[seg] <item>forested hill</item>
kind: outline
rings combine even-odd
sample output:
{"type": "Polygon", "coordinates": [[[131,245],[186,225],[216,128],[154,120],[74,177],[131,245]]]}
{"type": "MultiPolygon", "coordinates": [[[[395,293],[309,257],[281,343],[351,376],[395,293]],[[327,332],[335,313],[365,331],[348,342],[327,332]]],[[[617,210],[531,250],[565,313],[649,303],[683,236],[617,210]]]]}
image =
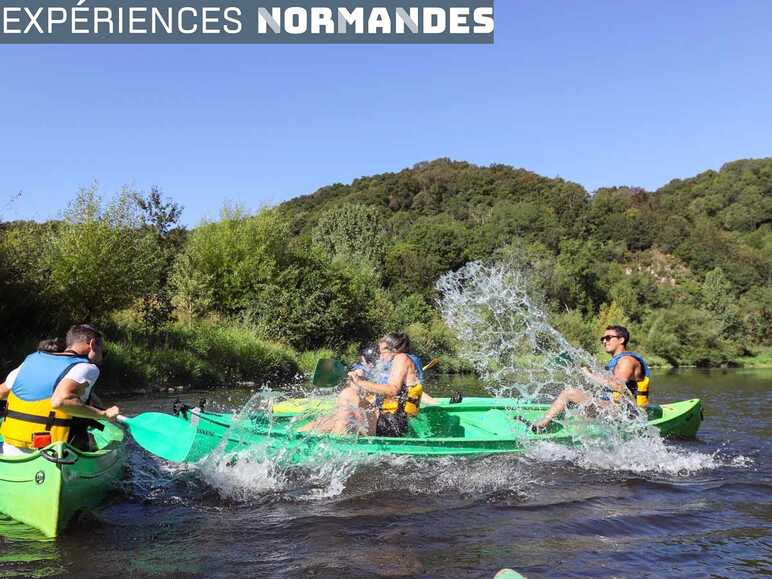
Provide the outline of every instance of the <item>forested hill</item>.
{"type": "Polygon", "coordinates": [[[289,216],[294,231],[324,244],[330,254],[373,252],[382,265],[384,286],[400,295],[430,293],[431,283],[442,273],[471,260],[517,252],[543,273],[547,302],[558,316],[588,319],[612,305],[640,332],[647,332],[651,348],[665,354],[661,340],[682,341],[681,337],[705,331],[705,337],[677,354],[664,356],[674,361],[710,357],[720,350],[737,355],[731,341],[736,332],[744,332],[758,344],[769,344],[772,270],[772,158],[736,161],[688,179],[676,179],[654,192],[632,187],[609,187],[590,193],[576,183],[502,165],[485,167],[442,159],[419,164],[399,172],[361,178],[348,185],[336,184],[284,203],[279,209],[289,216]],[[378,239],[382,252],[370,247],[378,239]]]}
{"type": "Polygon", "coordinates": [[[542,244],[553,253],[560,253],[561,242],[579,240],[593,243],[600,257],[609,253],[601,244],[611,243],[615,260],[627,259],[651,249],[677,258],[695,274],[704,274],[719,266],[738,290],[745,291],[770,282],[772,203],[772,158],[730,162],[717,171],[707,171],[689,179],[675,179],[654,193],[635,187],[607,187],[590,194],[581,185],[558,178],[547,178],[525,170],[502,165],[484,167],[443,159],[421,163],[403,171],[356,179],[351,185],[335,184],[287,202],[279,207],[291,217],[295,232],[311,234],[318,222],[337,210],[359,204],[376,208],[392,243],[415,245],[450,268],[469,259],[487,258],[498,249],[518,238],[542,244]],[[434,249],[421,242],[432,236],[438,245],[434,249]]]}

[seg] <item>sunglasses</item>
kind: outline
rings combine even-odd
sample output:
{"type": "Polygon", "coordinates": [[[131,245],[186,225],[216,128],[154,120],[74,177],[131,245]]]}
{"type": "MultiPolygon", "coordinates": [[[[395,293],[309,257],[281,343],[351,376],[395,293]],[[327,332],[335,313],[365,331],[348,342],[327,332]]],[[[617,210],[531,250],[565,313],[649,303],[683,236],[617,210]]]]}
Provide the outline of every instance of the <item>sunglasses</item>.
{"type": "Polygon", "coordinates": [[[605,342],[615,338],[619,338],[621,336],[614,335],[610,335],[612,336],[603,336],[600,338],[600,342],[602,343],[606,343],[605,342]]]}

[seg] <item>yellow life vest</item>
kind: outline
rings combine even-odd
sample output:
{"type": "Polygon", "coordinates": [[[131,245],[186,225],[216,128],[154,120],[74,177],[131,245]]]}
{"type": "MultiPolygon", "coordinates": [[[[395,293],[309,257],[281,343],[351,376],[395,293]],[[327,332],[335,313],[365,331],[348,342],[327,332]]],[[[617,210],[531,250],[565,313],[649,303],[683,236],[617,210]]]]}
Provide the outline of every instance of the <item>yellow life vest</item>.
{"type": "MultiPolygon", "coordinates": [[[[627,356],[631,356],[639,362],[644,375],[644,377],[640,382],[632,379],[626,382],[627,387],[635,399],[637,407],[647,407],[649,402],[650,382],[651,373],[644,359],[640,354],[630,351],[623,351],[613,356],[609,363],[607,364],[606,369],[612,372],[621,358],[627,356]]],[[[621,393],[615,392],[611,398],[618,403],[621,399],[621,393]]]]}
{"type": "Polygon", "coordinates": [[[85,356],[36,352],[27,357],[21,366],[9,394],[3,420],[0,426],[0,433],[8,444],[21,448],[40,448],[54,442],[67,442],[73,420],[69,415],[52,407],[51,398],[56,387],[60,381],[73,366],[80,363],[90,363],[85,356]]]}
{"type": "Polygon", "coordinates": [[[50,442],[67,442],[72,420],[70,416],[51,407],[51,398],[30,402],[22,400],[10,392],[8,398],[8,404],[5,416],[0,427],[0,432],[6,442],[19,448],[36,448],[33,439],[36,434],[45,433],[50,434],[50,442]]]}
{"type": "Polygon", "coordinates": [[[638,407],[644,407],[648,406],[649,400],[649,390],[650,380],[649,376],[645,376],[643,380],[637,382],[636,395],[636,403],[638,407]]]}
{"type": "Polygon", "coordinates": [[[401,410],[409,417],[414,417],[419,413],[421,397],[423,392],[423,386],[419,383],[408,387],[404,385],[396,397],[385,397],[380,406],[380,411],[386,413],[394,414],[401,410]]]}
{"type": "MultiPolygon", "coordinates": [[[[649,376],[645,376],[643,380],[639,381],[635,381],[635,390],[628,387],[634,395],[636,401],[636,405],[643,408],[647,407],[649,402],[649,390],[650,380],[649,376]]],[[[622,393],[615,391],[612,394],[612,400],[615,402],[620,402],[622,397],[622,393]]]]}

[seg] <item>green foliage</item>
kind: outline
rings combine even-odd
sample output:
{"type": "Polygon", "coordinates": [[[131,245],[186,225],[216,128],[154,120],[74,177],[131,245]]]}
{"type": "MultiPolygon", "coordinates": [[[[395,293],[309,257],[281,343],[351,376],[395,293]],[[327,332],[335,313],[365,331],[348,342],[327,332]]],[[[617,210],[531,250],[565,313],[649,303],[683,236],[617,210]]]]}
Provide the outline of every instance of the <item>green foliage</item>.
{"type": "Polygon", "coordinates": [[[155,234],[160,265],[157,275],[151,280],[152,284],[147,287],[139,301],[138,307],[147,330],[152,334],[157,334],[162,326],[172,321],[174,308],[172,290],[169,286],[169,278],[176,256],[181,249],[184,241],[184,229],[178,225],[183,210],[180,205],[171,200],[164,201],[160,190],[154,186],[148,194],[134,193],[130,194],[137,205],[144,228],[155,234]]]}
{"type": "Polygon", "coordinates": [[[433,357],[440,357],[442,370],[446,372],[471,371],[470,365],[463,360],[457,357],[458,347],[456,338],[452,331],[448,328],[441,319],[437,318],[428,323],[414,323],[402,329],[410,336],[413,352],[422,358],[424,365],[433,357]]]}
{"type": "Polygon", "coordinates": [[[195,267],[192,259],[188,252],[180,255],[174,264],[169,281],[169,285],[172,292],[172,303],[185,318],[189,327],[192,327],[193,321],[200,318],[210,311],[213,305],[213,277],[195,267]]]}
{"type": "Polygon", "coordinates": [[[288,227],[276,211],[264,210],[253,217],[237,209],[224,209],[219,222],[203,224],[191,232],[184,253],[190,261],[191,270],[196,271],[200,281],[211,281],[211,299],[214,310],[228,316],[240,315],[268,285],[272,283],[285,268],[291,265],[291,255],[288,243],[288,227]]]}
{"type": "Polygon", "coordinates": [[[415,323],[430,324],[435,316],[434,310],[427,302],[423,295],[419,294],[411,294],[402,298],[396,305],[390,319],[391,326],[397,328],[404,328],[415,323]]]}
{"type": "Polygon", "coordinates": [[[597,351],[597,341],[599,335],[593,322],[585,318],[579,310],[567,310],[553,314],[550,318],[551,324],[557,329],[573,344],[580,347],[589,352],[597,351]]]}
{"type": "Polygon", "coordinates": [[[701,302],[704,308],[715,315],[721,323],[721,335],[728,337],[733,337],[739,334],[740,328],[739,310],[737,304],[733,286],[720,268],[716,268],[706,274],[701,291],[701,302]]]}
{"type": "Polygon", "coordinates": [[[384,230],[384,220],[382,211],[375,207],[359,204],[343,204],[324,211],[320,216],[317,224],[312,233],[313,242],[320,246],[330,259],[338,258],[355,261],[362,261],[371,266],[375,267],[379,266],[383,258],[385,237],[384,230]]]}
{"type": "Polygon", "coordinates": [[[153,286],[163,264],[159,259],[158,243],[155,236],[142,228],[136,211],[137,207],[130,193],[125,192],[109,205],[103,206],[95,186],[81,191],[69,208],[64,222],[42,241],[44,246],[40,266],[47,274],[48,279],[43,290],[59,305],[61,320],[82,321],[103,319],[114,310],[128,305],[143,295],[147,288],[153,286]]]}
{"type": "Polygon", "coordinates": [[[768,347],[772,344],[772,285],[768,284],[762,287],[753,288],[741,297],[738,303],[738,311],[742,326],[741,332],[744,344],[749,344],[748,349],[752,351],[759,348],[768,347]]]}
{"type": "MultiPolygon", "coordinates": [[[[154,188],[144,195],[127,190],[109,203],[103,203],[94,187],[81,191],[61,223],[0,223],[0,324],[23,337],[15,344],[59,333],[74,321],[118,319],[116,349],[127,381],[217,383],[261,374],[259,368],[240,356],[260,361],[281,374],[296,357],[290,348],[351,351],[389,330],[407,328],[423,356],[442,355],[445,370],[466,368],[455,356],[457,346],[434,309],[436,279],[472,259],[505,260],[529,274],[531,298],[544,305],[556,325],[575,343],[595,351],[598,327],[618,320],[629,325],[646,354],[676,364],[725,363],[767,350],[772,340],[772,159],[738,161],[650,192],[634,187],[603,188],[590,195],[579,185],[502,165],[482,167],[441,158],[397,172],[360,178],[348,185],[336,184],[256,214],[226,208],[217,222],[205,222],[188,233],[179,224],[181,208],[154,188]],[[214,332],[207,320],[235,330],[233,336],[214,332]],[[276,339],[288,346],[265,346],[276,339]],[[174,325],[173,312],[184,324],[174,325]]],[[[300,363],[306,371],[313,361],[305,356],[300,363]]]]}
{"type": "Polygon", "coordinates": [[[160,343],[150,343],[141,329],[125,325],[119,329],[108,327],[107,348],[111,354],[105,360],[104,377],[108,387],[186,386],[205,387],[228,385],[246,381],[258,383],[290,381],[299,370],[296,353],[288,348],[259,339],[249,328],[233,325],[227,328],[203,323],[192,327],[172,326],[165,331],[160,343]]]}
{"type": "Polygon", "coordinates": [[[675,366],[690,365],[703,366],[726,363],[736,358],[739,354],[733,342],[721,337],[722,323],[714,314],[683,304],[678,304],[666,309],[657,311],[650,319],[643,341],[647,350],[663,358],[675,366]]]}
{"type": "Polygon", "coordinates": [[[425,293],[430,293],[435,281],[441,274],[443,270],[437,256],[424,254],[417,245],[405,242],[397,242],[389,248],[385,256],[384,265],[385,283],[398,294],[425,293]]]}
{"type": "Polygon", "coordinates": [[[297,363],[301,371],[306,374],[311,375],[316,367],[317,362],[321,359],[328,359],[337,357],[337,353],[330,349],[323,348],[323,349],[305,351],[297,355],[296,358],[297,363]]]}
{"type": "Polygon", "coordinates": [[[317,348],[327,345],[339,347],[349,340],[368,340],[374,336],[367,315],[373,288],[362,286],[346,269],[308,256],[296,256],[295,263],[277,274],[276,279],[257,289],[245,310],[245,316],[255,327],[260,335],[280,340],[300,349],[317,348]]]}

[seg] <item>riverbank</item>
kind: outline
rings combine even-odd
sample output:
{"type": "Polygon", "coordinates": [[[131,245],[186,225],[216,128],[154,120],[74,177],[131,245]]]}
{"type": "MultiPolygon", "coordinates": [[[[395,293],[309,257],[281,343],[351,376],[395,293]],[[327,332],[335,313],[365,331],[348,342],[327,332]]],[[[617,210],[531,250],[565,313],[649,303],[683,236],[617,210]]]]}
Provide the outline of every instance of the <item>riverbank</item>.
{"type": "MultiPolygon", "coordinates": [[[[357,345],[353,344],[339,350],[327,349],[300,351],[282,343],[261,339],[253,329],[243,325],[200,322],[191,325],[179,324],[169,325],[161,332],[150,334],[137,324],[112,322],[105,325],[107,356],[104,362],[100,390],[111,393],[146,394],[157,391],[182,391],[200,388],[215,388],[247,386],[283,385],[302,382],[311,374],[318,359],[334,357],[350,360],[356,359],[357,345]]],[[[3,353],[3,372],[7,373],[35,348],[38,337],[20,340],[17,348],[3,353]]],[[[465,375],[473,372],[472,368],[457,356],[439,353],[439,370],[445,374],[465,375]]],[[[772,368],[772,350],[764,349],[751,356],[738,358],[731,366],[746,368],[772,368]]],[[[418,337],[419,354],[428,360],[435,354],[427,348],[432,344],[423,344],[418,337]]],[[[652,368],[672,369],[676,367],[652,356],[652,368]]],[[[726,361],[722,361],[708,367],[727,367],[726,361]]]]}

